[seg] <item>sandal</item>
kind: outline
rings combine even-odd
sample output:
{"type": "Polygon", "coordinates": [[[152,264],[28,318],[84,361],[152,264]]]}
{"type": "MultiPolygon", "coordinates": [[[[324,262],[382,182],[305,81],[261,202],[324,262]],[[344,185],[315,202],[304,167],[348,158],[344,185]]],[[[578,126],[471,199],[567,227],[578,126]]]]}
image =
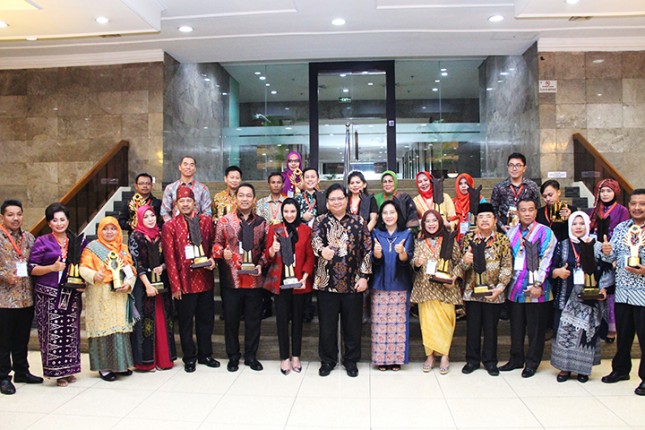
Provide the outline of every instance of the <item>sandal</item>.
{"type": "Polygon", "coordinates": [[[73,375],[71,375],[67,377],[67,382],[69,383],[73,383],[77,382],[77,378],[73,375]]]}
{"type": "Polygon", "coordinates": [[[423,364],[423,365],[422,369],[424,373],[428,373],[433,370],[434,364],[434,359],[433,357],[431,363],[430,361],[429,363],[427,359],[423,364]]]}
{"type": "Polygon", "coordinates": [[[397,372],[395,371],[399,371],[401,370],[401,366],[397,364],[390,366],[390,368],[391,370],[397,372]]]}
{"type": "Polygon", "coordinates": [[[294,357],[291,359],[291,363],[292,369],[295,373],[301,373],[302,369],[302,365],[299,358],[298,357],[294,357]],[[298,366],[295,366],[295,364],[297,361],[298,366]]]}
{"type": "Polygon", "coordinates": [[[388,366],[384,365],[380,365],[377,367],[379,371],[383,372],[388,370],[388,366]]]}
{"type": "Polygon", "coordinates": [[[440,368],[440,374],[444,375],[448,373],[450,368],[450,364],[448,359],[447,356],[443,356],[441,361],[440,368]],[[444,358],[447,363],[445,365],[444,362],[444,358]]]}
{"type": "Polygon", "coordinates": [[[66,378],[63,377],[56,380],[56,385],[59,387],[66,387],[68,386],[68,382],[66,378]]]}

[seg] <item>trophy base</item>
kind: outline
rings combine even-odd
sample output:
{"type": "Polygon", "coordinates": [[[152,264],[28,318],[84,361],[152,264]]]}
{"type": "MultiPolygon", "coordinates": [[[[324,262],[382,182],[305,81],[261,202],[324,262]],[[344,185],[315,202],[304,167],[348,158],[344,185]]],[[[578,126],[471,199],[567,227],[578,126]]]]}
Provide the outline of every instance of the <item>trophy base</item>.
{"type": "Polygon", "coordinates": [[[74,277],[68,277],[67,281],[64,286],[69,289],[81,289],[86,287],[86,285],[83,279],[74,277]]]}
{"type": "Polygon", "coordinates": [[[238,270],[238,274],[256,275],[258,273],[256,268],[255,265],[247,263],[243,263],[240,270],[238,270]]]}
{"type": "Polygon", "coordinates": [[[453,283],[453,280],[451,275],[447,273],[443,272],[436,272],[435,274],[431,275],[430,279],[435,282],[441,283],[444,284],[449,284],[453,283]]]}
{"type": "Polygon", "coordinates": [[[296,289],[301,287],[303,285],[295,278],[286,278],[283,285],[280,285],[280,289],[296,289]]]}
{"type": "Polygon", "coordinates": [[[479,297],[477,298],[489,296],[491,294],[491,290],[486,286],[478,286],[474,288],[472,296],[475,297],[479,297]]]}
{"type": "Polygon", "coordinates": [[[154,282],[156,283],[151,283],[152,287],[154,287],[157,291],[162,292],[166,290],[165,285],[163,282],[154,282]]]}
{"type": "Polygon", "coordinates": [[[204,257],[200,257],[202,258],[197,258],[193,260],[193,262],[190,266],[191,269],[195,269],[207,267],[211,265],[211,262],[207,259],[204,257]]]}
{"type": "Polygon", "coordinates": [[[600,293],[598,288],[585,288],[582,292],[576,296],[582,300],[598,300],[604,298],[604,296],[600,293]]]}
{"type": "Polygon", "coordinates": [[[641,265],[641,261],[639,257],[629,257],[628,260],[628,266],[633,268],[637,268],[641,265]]]}

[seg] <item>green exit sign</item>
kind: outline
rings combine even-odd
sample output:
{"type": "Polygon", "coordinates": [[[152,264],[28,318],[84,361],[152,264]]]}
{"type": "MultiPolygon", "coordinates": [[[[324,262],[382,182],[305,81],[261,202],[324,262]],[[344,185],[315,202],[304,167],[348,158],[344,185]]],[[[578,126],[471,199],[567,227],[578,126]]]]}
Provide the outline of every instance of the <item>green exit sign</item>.
{"type": "Polygon", "coordinates": [[[343,103],[348,104],[346,103],[351,103],[351,97],[338,97],[339,103],[343,103]]]}

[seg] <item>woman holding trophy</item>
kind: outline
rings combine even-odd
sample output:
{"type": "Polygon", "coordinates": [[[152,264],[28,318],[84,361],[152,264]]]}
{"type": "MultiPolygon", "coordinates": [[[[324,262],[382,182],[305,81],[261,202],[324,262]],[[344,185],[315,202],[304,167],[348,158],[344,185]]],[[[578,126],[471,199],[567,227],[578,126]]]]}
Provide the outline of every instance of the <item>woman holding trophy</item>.
{"type": "Polygon", "coordinates": [[[562,371],[557,376],[557,382],[564,382],[570,378],[572,372],[577,373],[577,380],[583,383],[588,381],[593,365],[600,364],[600,339],[599,335],[604,305],[607,294],[604,284],[605,276],[597,280],[601,243],[590,238],[590,220],[587,214],[577,210],[571,214],[568,220],[569,233],[567,238],[558,243],[552,262],[552,278],[558,279],[559,285],[555,298],[555,320],[554,328],[557,332],[552,344],[551,364],[562,371]]]}
{"type": "Polygon", "coordinates": [[[447,374],[449,370],[449,353],[456,323],[455,305],[461,305],[462,301],[459,287],[455,283],[456,277],[452,275],[454,268],[461,260],[461,255],[457,241],[454,240],[456,233],[448,233],[440,213],[432,209],[425,212],[421,220],[421,233],[415,244],[414,255],[412,262],[416,274],[410,299],[412,303],[419,303],[419,316],[423,342],[427,358],[423,365],[423,372],[430,372],[434,366],[435,357],[441,357],[440,368],[441,374],[447,374]]]}
{"type": "Polygon", "coordinates": [[[127,248],[123,243],[122,231],[116,218],[109,216],[100,221],[97,229],[98,239],[89,243],[81,255],[80,274],[87,283],[86,298],[86,327],[89,344],[90,368],[97,371],[102,379],[110,382],[117,379],[117,375],[128,376],[132,374],[133,360],[130,339],[130,334],[137,314],[130,293],[136,280],[133,262],[127,248]]]}
{"type": "Polygon", "coordinates": [[[161,247],[161,235],[155,212],[152,206],[145,205],[138,208],[136,212],[137,223],[134,232],[130,235],[128,243],[130,252],[134,261],[138,277],[133,289],[133,296],[137,310],[141,316],[141,320],[135,324],[131,339],[133,357],[136,369],[140,371],[153,371],[157,368],[163,370],[172,368],[176,355],[172,314],[172,300],[161,247]]]}
{"type": "Polygon", "coordinates": [[[278,340],[281,360],[280,369],[283,375],[288,375],[292,369],[296,373],[301,373],[302,367],[300,359],[305,305],[307,296],[311,294],[313,285],[314,256],[311,244],[311,228],[301,221],[299,207],[296,201],[292,198],[286,198],[281,207],[283,223],[270,226],[267,241],[265,255],[270,265],[263,287],[275,295],[276,317],[278,340]],[[289,322],[291,318],[291,353],[290,355],[289,322]]]}
{"type": "Polygon", "coordinates": [[[81,295],[85,285],[78,275],[78,265],[82,249],[85,244],[82,236],[78,237],[69,231],[69,209],[60,203],[53,203],[46,208],[45,217],[52,232],[36,239],[31,252],[28,266],[34,279],[35,309],[43,367],[44,377],[56,379],[57,386],[64,387],[76,381],[75,374],[80,373],[81,367],[80,344],[81,331],[80,324],[82,305],[81,295]]]}
{"type": "Polygon", "coordinates": [[[287,156],[287,163],[286,168],[282,173],[284,183],[283,188],[283,194],[288,197],[294,197],[301,192],[304,186],[303,177],[303,173],[302,158],[301,154],[295,151],[290,151],[287,156]]]}

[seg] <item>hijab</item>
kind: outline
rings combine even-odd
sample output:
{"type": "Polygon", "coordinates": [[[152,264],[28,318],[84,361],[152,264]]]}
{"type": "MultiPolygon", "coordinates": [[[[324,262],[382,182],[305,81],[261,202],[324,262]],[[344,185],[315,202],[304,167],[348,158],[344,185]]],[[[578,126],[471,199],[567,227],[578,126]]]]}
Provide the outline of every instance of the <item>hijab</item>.
{"type": "Polygon", "coordinates": [[[587,242],[589,238],[590,228],[590,218],[585,212],[581,211],[576,211],[571,214],[568,219],[568,227],[569,237],[572,242],[576,243],[580,243],[580,240],[587,242]],[[573,234],[572,229],[573,221],[578,217],[582,217],[586,229],[585,233],[581,239],[580,239],[573,234]]]}
{"type": "Polygon", "coordinates": [[[420,226],[423,238],[432,238],[443,237],[445,227],[443,221],[441,214],[437,210],[431,209],[424,213],[421,219],[421,224],[420,226]],[[433,234],[429,233],[426,229],[425,224],[426,219],[430,214],[434,215],[438,221],[439,227],[437,231],[433,234]]]}
{"type": "Polygon", "coordinates": [[[423,199],[433,199],[433,193],[432,176],[430,172],[422,171],[421,171],[417,173],[416,178],[416,182],[417,188],[419,192],[423,199]],[[419,178],[421,175],[425,175],[428,179],[430,182],[430,186],[428,190],[426,191],[422,191],[419,186],[419,178]]]}
{"type": "Polygon", "coordinates": [[[143,234],[148,237],[154,241],[158,237],[160,233],[158,225],[155,222],[155,226],[153,228],[145,227],[143,221],[146,212],[151,210],[154,214],[154,209],[149,205],[145,205],[138,208],[137,213],[137,225],[135,230],[143,234]]]}
{"type": "Polygon", "coordinates": [[[288,233],[291,238],[292,243],[295,250],[295,245],[298,240],[298,236],[297,229],[301,222],[300,208],[295,199],[291,198],[286,198],[282,203],[281,207],[282,219],[288,233]],[[293,205],[296,209],[296,217],[293,222],[289,223],[284,217],[284,208],[286,204],[293,205]]]}
{"type": "Polygon", "coordinates": [[[591,224],[590,228],[594,230],[597,224],[597,217],[604,217],[605,210],[617,201],[621,193],[621,188],[617,181],[613,179],[603,179],[597,183],[594,190],[595,202],[595,206],[590,216],[591,224]],[[600,197],[600,190],[604,187],[610,188],[614,193],[614,199],[607,203],[603,202],[600,197]]]}
{"type": "Polygon", "coordinates": [[[462,179],[465,179],[470,187],[474,189],[474,180],[470,175],[466,173],[462,173],[456,178],[455,185],[455,198],[453,199],[455,207],[457,214],[467,214],[470,210],[470,195],[467,190],[464,194],[460,190],[459,184],[462,179]]]}
{"type": "Polygon", "coordinates": [[[392,177],[394,184],[394,191],[390,196],[386,195],[384,191],[374,195],[376,201],[379,208],[383,204],[385,200],[392,200],[398,189],[398,179],[397,175],[394,171],[388,170],[383,172],[381,176],[381,183],[386,175],[392,177]]]}
{"type": "Polygon", "coordinates": [[[111,216],[107,216],[101,220],[97,228],[97,240],[110,251],[113,251],[118,254],[125,263],[131,265],[133,264],[132,259],[127,248],[123,243],[122,229],[120,227],[117,219],[111,216]],[[103,229],[109,225],[113,225],[116,229],[116,238],[112,241],[107,241],[103,233],[103,229]]]}
{"type": "Polygon", "coordinates": [[[294,172],[289,167],[288,160],[292,158],[292,156],[296,156],[299,160],[299,164],[298,169],[303,170],[302,163],[302,158],[301,154],[295,151],[288,152],[286,167],[282,174],[284,182],[283,188],[283,192],[286,196],[289,191],[295,191],[295,185],[291,183],[291,177],[294,172]]]}

